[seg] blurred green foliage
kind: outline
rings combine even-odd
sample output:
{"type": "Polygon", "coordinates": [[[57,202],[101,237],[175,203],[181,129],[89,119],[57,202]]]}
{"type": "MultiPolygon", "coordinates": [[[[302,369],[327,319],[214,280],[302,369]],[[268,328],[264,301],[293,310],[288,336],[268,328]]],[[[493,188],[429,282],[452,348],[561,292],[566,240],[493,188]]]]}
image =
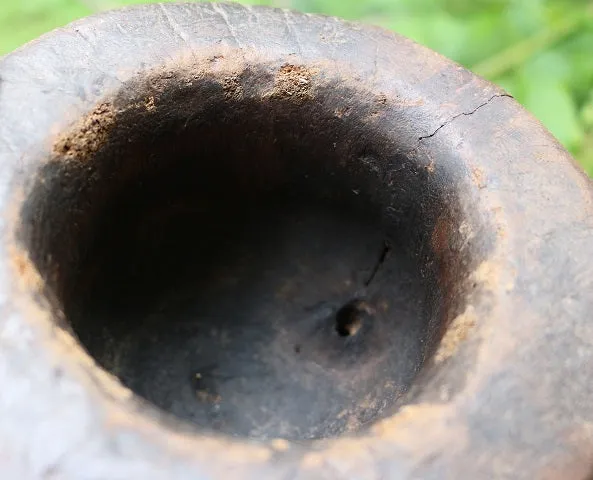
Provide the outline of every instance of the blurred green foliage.
{"type": "MultiPolygon", "coordinates": [[[[502,86],[539,118],[578,159],[589,173],[593,175],[593,0],[259,0],[248,0],[244,3],[270,5],[310,12],[328,14],[375,24],[394,30],[438,51],[502,86]]],[[[0,5],[0,56],[49,30],[91,13],[136,3],[146,3],[146,0],[1,0],[0,5]]]]}

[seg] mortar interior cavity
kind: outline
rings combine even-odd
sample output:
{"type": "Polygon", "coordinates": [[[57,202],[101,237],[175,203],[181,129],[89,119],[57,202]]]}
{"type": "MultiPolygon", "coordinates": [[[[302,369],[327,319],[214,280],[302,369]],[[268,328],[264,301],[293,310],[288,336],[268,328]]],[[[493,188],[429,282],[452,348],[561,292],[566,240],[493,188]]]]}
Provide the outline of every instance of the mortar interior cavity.
{"type": "Polygon", "coordinates": [[[431,238],[445,200],[439,185],[431,182],[427,171],[401,149],[387,127],[393,120],[385,99],[358,92],[305,67],[285,65],[274,68],[194,75],[187,73],[168,74],[128,83],[113,100],[101,103],[56,140],[53,159],[42,166],[22,210],[22,239],[47,284],[48,294],[78,339],[101,366],[150,403],[205,430],[252,438],[316,439],[353,432],[392,412],[431,352],[443,329],[443,294],[431,238]]]}

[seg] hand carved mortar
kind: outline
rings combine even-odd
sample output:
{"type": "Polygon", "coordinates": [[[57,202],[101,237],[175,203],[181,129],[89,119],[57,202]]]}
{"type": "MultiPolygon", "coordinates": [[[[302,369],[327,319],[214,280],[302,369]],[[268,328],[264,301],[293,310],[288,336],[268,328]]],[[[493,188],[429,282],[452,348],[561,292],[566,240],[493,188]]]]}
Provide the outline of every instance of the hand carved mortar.
{"type": "Polygon", "coordinates": [[[593,464],[592,358],[593,354],[593,196],[590,182],[555,139],[506,93],[441,56],[390,32],[328,18],[232,4],[147,5],[88,18],[45,36],[0,60],[1,251],[0,386],[0,470],[2,478],[124,479],[196,479],[587,478],[593,464]]]}

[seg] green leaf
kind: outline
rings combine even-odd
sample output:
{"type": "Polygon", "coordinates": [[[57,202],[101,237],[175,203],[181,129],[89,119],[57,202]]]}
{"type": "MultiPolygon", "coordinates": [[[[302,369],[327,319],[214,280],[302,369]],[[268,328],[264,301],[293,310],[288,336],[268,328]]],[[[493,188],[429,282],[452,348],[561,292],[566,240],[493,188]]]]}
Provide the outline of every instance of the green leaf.
{"type": "Polygon", "coordinates": [[[399,33],[427,46],[444,55],[456,61],[462,61],[463,52],[468,41],[471,41],[467,25],[461,20],[453,17],[446,13],[429,15],[413,15],[405,16],[395,19],[388,26],[399,33]]]}
{"type": "Polygon", "coordinates": [[[452,14],[458,16],[467,16],[475,14],[487,12],[491,16],[501,13],[504,9],[508,7],[512,0],[444,0],[443,3],[447,11],[452,14]]]}
{"type": "Polygon", "coordinates": [[[563,84],[545,79],[538,81],[531,77],[524,99],[524,104],[551,132],[562,144],[573,151],[579,148],[583,140],[584,134],[583,128],[579,121],[577,109],[572,97],[563,84]]]}
{"type": "Polygon", "coordinates": [[[24,0],[20,2],[0,2],[0,55],[6,54],[27,42],[55,28],[66,24],[93,12],[88,7],[76,0],[24,0]]]}
{"type": "Polygon", "coordinates": [[[567,82],[571,74],[571,67],[570,60],[563,54],[559,51],[549,50],[538,53],[528,61],[523,68],[524,74],[531,79],[545,78],[545,81],[551,83],[563,83],[567,82]]]}
{"type": "Polygon", "coordinates": [[[588,101],[584,104],[581,110],[581,119],[584,127],[589,130],[593,131],[593,88],[590,93],[588,101]]]}
{"type": "Polygon", "coordinates": [[[532,35],[546,26],[546,17],[545,2],[542,0],[522,0],[509,3],[509,8],[505,11],[507,19],[507,27],[516,30],[520,35],[525,36],[532,35]]]}

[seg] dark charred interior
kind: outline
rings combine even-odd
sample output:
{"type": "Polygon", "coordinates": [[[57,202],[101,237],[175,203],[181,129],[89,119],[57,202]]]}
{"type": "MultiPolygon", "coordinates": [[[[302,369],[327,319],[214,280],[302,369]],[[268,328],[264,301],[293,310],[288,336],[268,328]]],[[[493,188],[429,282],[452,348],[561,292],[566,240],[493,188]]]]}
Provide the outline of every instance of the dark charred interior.
{"type": "Polygon", "coordinates": [[[71,135],[81,145],[61,149],[40,170],[23,207],[21,240],[47,283],[47,293],[66,328],[71,330],[97,362],[140,396],[156,406],[207,431],[261,439],[278,437],[301,440],[329,437],[359,430],[394,410],[440,339],[450,306],[439,272],[441,258],[434,251],[434,231],[438,218],[455,202],[446,181],[436,180],[389,136],[390,111],[384,102],[344,88],[319,74],[319,81],[296,68],[297,87],[305,82],[307,89],[290,91],[290,83],[279,84],[272,73],[245,70],[229,79],[207,74],[189,83],[183,73],[126,85],[116,98],[99,109],[90,127],[71,135]],[[115,111],[113,120],[101,125],[106,111],[115,111]]]}

